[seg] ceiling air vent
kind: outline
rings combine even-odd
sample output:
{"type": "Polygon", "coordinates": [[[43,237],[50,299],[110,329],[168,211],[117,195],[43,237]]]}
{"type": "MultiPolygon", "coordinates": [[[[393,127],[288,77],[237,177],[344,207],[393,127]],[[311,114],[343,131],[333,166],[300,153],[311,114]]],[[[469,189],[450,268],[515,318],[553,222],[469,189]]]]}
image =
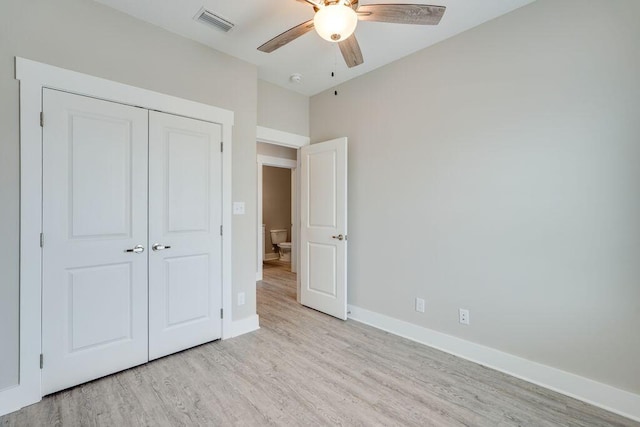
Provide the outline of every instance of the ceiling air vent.
{"type": "Polygon", "coordinates": [[[225,32],[229,32],[234,26],[234,24],[218,15],[203,8],[195,15],[194,19],[200,22],[216,28],[225,32]]]}

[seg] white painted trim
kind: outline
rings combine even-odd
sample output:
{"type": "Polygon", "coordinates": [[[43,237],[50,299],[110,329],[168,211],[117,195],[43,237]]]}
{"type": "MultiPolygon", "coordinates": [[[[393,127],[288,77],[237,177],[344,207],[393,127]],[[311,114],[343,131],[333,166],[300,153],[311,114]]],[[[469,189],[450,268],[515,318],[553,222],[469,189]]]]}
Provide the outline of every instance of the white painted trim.
{"type": "Polygon", "coordinates": [[[310,138],[308,137],[295,134],[278,130],[260,126],[257,126],[256,138],[258,142],[270,143],[293,148],[299,148],[310,144],[310,138]]]}
{"type": "Polygon", "coordinates": [[[267,261],[277,260],[279,259],[279,255],[275,253],[269,253],[265,254],[264,260],[267,261]]]}
{"type": "Polygon", "coordinates": [[[183,116],[228,125],[234,125],[234,112],[213,106],[144,89],[81,73],[22,58],[16,56],[16,79],[35,83],[46,87],[84,95],[90,95],[102,99],[183,116]]]}
{"type": "Polygon", "coordinates": [[[256,314],[246,318],[234,321],[231,326],[232,337],[235,337],[258,330],[260,329],[259,324],[259,316],[256,314]]]}
{"type": "Polygon", "coordinates": [[[42,129],[39,125],[38,117],[41,110],[41,84],[29,81],[20,81],[20,133],[21,137],[20,150],[21,165],[20,174],[20,309],[19,317],[20,327],[19,362],[19,385],[0,391],[0,416],[41,400],[41,378],[39,366],[39,360],[41,349],[41,289],[40,285],[41,263],[41,249],[39,245],[39,236],[41,228],[41,171],[42,154],[41,149],[42,129]]]}
{"type": "Polygon", "coordinates": [[[300,230],[302,225],[301,210],[302,197],[301,196],[301,165],[302,159],[299,151],[297,156],[296,191],[296,197],[297,201],[296,208],[296,217],[297,219],[295,225],[296,229],[297,243],[296,247],[291,250],[295,249],[297,265],[296,268],[296,286],[297,290],[296,297],[297,302],[301,305],[301,275],[297,273],[299,270],[301,259],[300,230]]]}
{"type": "Polygon", "coordinates": [[[291,169],[291,217],[292,221],[291,234],[291,240],[292,244],[291,251],[291,273],[297,273],[298,263],[297,248],[298,250],[298,225],[297,227],[298,219],[298,205],[297,182],[297,159],[296,162],[296,167],[291,169]]]}
{"type": "Polygon", "coordinates": [[[231,218],[231,164],[233,112],[216,107],[163,94],[21,58],[16,57],[16,79],[20,81],[20,299],[20,382],[17,386],[0,391],[0,415],[13,411],[41,400],[41,378],[39,364],[41,345],[41,252],[39,245],[39,235],[41,231],[42,161],[42,131],[38,119],[42,104],[42,91],[45,87],[197,119],[222,124],[225,147],[223,154],[223,240],[222,285],[224,317],[222,327],[222,339],[232,337],[231,255],[232,251],[231,218]]]}
{"type": "Polygon", "coordinates": [[[257,155],[257,161],[264,166],[270,166],[291,169],[295,169],[297,166],[297,161],[295,160],[263,155],[257,155]]]}
{"type": "Polygon", "coordinates": [[[640,422],[640,395],[635,394],[564,371],[478,344],[358,307],[351,304],[348,308],[349,318],[391,333],[477,363],[574,398],[640,422]]]}
{"type": "Polygon", "coordinates": [[[222,204],[223,208],[222,215],[222,225],[223,229],[222,244],[222,306],[224,311],[224,315],[222,321],[222,340],[233,337],[229,332],[232,328],[233,300],[232,291],[232,191],[232,147],[233,149],[232,125],[226,122],[223,128],[223,148],[222,159],[223,163],[222,180],[222,204]]]}
{"type": "MultiPolygon", "coordinates": [[[[265,244],[264,240],[266,237],[266,228],[264,231],[264,237],[262,228],[263,224],[263,196],[262,192],[263,178],[263,169],[261,163],[257,160],[256,173],[256,209],[257,213],[256,218],[257,233],[256,274],[259,280],[263,280],[263,262],[266,256],[265,251],[265,244]]],[[[257,154],[257,159],[260,157],[257,154]]]]}
{"type": "MultiPolygon", "coordinates": [[[[270,166],[291,169],[292,173],[297,176],[297,169],[298,161],[271,156],[261,155],[257,155],[257,193],[257,238],[258,246],[257,250],[256,281],[263,280],[263,260],[270,260],[278,258],[267,258],[264,253],[264,243],[262,239],[263,207],[263,193],[262,189],[263,185],[263,166],[270,166]]],[[[296,206],[293,210],[294,215],[292,218],[292,255],[292,271],[297,270],[295,263],[297,260],[296,253],[298,245],[297,238],[298,234],[298,222],[296,213],[299,211],[296,206]]],[[[292,207],[295,199],[296,192],[292,196],[292,207]]]]}

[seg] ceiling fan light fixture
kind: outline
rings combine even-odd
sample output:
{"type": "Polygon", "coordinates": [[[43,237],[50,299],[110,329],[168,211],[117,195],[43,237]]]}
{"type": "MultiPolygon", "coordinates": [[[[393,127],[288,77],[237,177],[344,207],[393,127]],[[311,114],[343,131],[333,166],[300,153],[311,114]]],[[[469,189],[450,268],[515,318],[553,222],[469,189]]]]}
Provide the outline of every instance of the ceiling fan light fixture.
{"type": "Polygon", "coordinates": [[[340,3],[328,5],[320,9],[314,16],[314,26],[318,34],[324,39],[331,42],[338,42],[343,41],[352,35],[356,28],[358,21],[358,17],[356,13],[352,8],[340,3]]]}

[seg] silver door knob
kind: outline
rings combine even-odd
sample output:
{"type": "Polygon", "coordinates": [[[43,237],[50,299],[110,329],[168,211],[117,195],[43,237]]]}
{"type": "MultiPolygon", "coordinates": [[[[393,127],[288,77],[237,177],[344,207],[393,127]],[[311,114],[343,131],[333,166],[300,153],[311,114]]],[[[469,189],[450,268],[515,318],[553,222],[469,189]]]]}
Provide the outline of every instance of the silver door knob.
{"type": "Polygon", "coordinates": [[[171,248],[171,246],[169,245],[164,245],[156,243],[152,245],[152,247],[153,251],[157,251],[171,248]]]}
{"type": "Polygon", "coordinates": [[[341,234],[340,234],[336,236],[335,235],[331,237],[334,239],[337,239],[341,241],[344,240],[345,237],[341,234]]]}
{"type": "Polygon", "coordinates": [[[125,252],[140,253],[144,252],[144,247],[141,245],[136,245],[135,247],[130,249],[126,249],[125,252]]]}

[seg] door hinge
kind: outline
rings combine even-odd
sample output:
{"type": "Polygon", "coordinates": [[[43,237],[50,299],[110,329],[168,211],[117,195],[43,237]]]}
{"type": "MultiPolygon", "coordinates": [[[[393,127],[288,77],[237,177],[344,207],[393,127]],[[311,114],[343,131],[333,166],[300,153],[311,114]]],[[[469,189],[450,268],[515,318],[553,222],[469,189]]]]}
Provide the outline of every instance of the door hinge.
{"type": "Polygon", "coordinates": [[[44,244],[44,234],[42,233],[40,233],[40,247],[43,248],[44,244]]]}
{"type": "Polygon", "coordinates": [[[40,126],[43,127],[44,125],[44,116],[43,112],[40,112],[40,126]]]}
{"type": "Polygon", "coordinates": [[[221,308],[220,311],[220,317],[221,319],[225,318],[223,316],[223,308],[221,308]]]}
{"type": "Polygon", "coordinates": [[[40,369],[43,369],[43,354],[40,354],[39,361],[40,369]]]}
{"type": "Polygon", "coordinates": [[[223,227],[221,224],[220,229],[220,236],[224,235],[223,234],[223,227]]]}
{"type": "Polygon", "coordinates": [[[221,142],[220,145],[220,152],[223,152],[223,142],[221,142]]]}

